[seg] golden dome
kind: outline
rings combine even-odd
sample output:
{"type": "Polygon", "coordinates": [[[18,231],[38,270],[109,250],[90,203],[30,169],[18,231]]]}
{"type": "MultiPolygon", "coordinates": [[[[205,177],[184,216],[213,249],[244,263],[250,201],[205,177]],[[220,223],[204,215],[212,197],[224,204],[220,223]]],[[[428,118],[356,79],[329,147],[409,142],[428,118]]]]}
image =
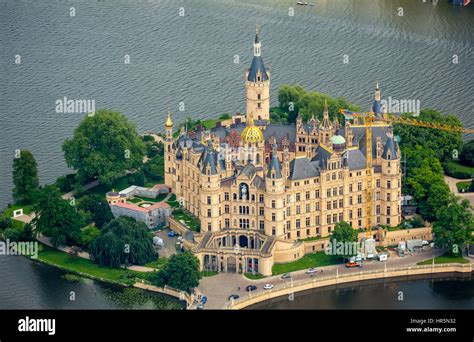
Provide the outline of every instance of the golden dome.
{"type": "Polygon", "coordinates": [[[166,127],[172,127],[173,125],[173,123],[171,119],[171,114],[169,110],[168,112],[168,117],[165,124],[166,127]]]}
{"type": "Polygon", "coordinates": [[[254,124],[253,118],[250,116],[248,116],[247,125],[244,129],[241,134],[241,140],[245,143],[257,143],[262,142],[264,141],[264,137],[262,131],[256,126],[254,124]]]}

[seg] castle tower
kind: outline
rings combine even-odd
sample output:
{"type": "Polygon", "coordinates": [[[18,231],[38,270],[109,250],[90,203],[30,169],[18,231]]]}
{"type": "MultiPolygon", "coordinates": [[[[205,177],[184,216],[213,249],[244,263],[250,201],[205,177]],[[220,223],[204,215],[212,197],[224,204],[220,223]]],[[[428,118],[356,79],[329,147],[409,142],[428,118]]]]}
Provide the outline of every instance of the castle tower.
{"type": "Polygon", "coordinates": [[[372,109],[376,118],[381,118],[383,114],[383,111],[381,103],[381,92],[379,87],[379,83],[377,81],[374,96],[374,101],[371,109],[372,109]]]}
{"type": "Polygon", "coordinates": [[[168,187],[173,189],[175,188],[173,183],[174,165],[173,140],[173,123],[171,119],[171,114],[168,110],[168,116],[165,125],[165,136],[164,149],[165,147],[164,156],[164,168],[165,178],[164,182],[168,187]]]}
{"type": "Polygon", "coordinates": [[[401,183],[400,160],[400,151],[393,137],[390,135],[385,144],[381,158],[382,169],[381,176],[380,210],[381,224],[386,224],[391,226],[395,226],[399,224],[401,219],[400,214],[400,205],[399,200],[401,192],[401,183]]]}
{"type": "Polygon", "coordinates": [[[255,40],[253,44],[253,57],[250,69],[247,70],[245,75],[246,83],[246,107],[247,113],[254,113],[255,118],[258,120],[269,120],[270,118],[269,114],[270,106],[270,73],[267,67],[265,68],[261,54],[261,42],[259,38],[259,29],[257,25],[255,40]]]}
{"type": "Polygon", "coordinates": [[[323,144],[327,146],[329,146],[331,142],[331,138],[333,134],[333,127],[331,122],[329,116],[327,101],[325,99],[325,102],[323,112],[323,119],[320,126],[320,134],[319,141],[323,144]]]}
{"type": "Polygon", "coordinates": [[[271,236],[281,237],[285,236],[285,226],[284,221],[285,217],[285,198],[284,194],[285,190],[285,179],[282,173],[282,168],[278,156],[276,145],[274,145],[273,150],[265,180],[266,185],[265,208],[265,234],[271,236]]]}
{"type": "Polygon", "coordinates": [[[262,132],[259,127],[254,124],[253,115],[251,112],[247,115],[247,125],[243,130],[241,134],[241,138],[240,143],[243,148],[241,153],[245,153],[241,161],[246,161],[242,164],[251,163],[256,167],[263,166],[264,156],[264,136],[262,132]]]}

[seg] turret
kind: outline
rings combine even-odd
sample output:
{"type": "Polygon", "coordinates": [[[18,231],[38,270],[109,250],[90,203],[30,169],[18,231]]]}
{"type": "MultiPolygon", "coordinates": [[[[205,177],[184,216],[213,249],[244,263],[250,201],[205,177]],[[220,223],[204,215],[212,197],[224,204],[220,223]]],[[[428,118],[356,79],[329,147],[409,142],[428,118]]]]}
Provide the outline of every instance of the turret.
{"type": "Polygon", "coordinates": [[[278,152],[275,144],[273,150],[265,180],[266,185],[265,208],[265,234],[273,236],[282,237],[285,235],[284,229],[285,197],[283,195],[285,191],[285,178],[283,177],[281,164],[278,158],[278,152]]]}
{"type": "Polygon", "coordinates": [[[247,70],[245,75],[246,83],[246,103],[247,113],[253,112],[257,120],[269,120],[270,118],[269,114],[270,106],[270,74],[269,69],[265,67],[261,55],[261,47],[262,45],[259,36],[259,29],[257,25],[255,38],[253,45],[253,57],[250,69],[247,70]]]}
{"type": "Polygon", "coordinates": [[[165,183],[168,187],[174,189],[173,183],[174,167],[175,158],[173,148],[173,123],[171,119],[171,114],[169,110],[167,119],[165,123],[165,137],[164,146],[165,150],[164,155],[164,163],[165,183]]]}
{"type": "Polygon", "coordinates": [[[381,191],[380,195],[381,203],[381,224],[386,224],[391,226],[395,226],[399,224],[401,219],[399,198],[401,194],[401,183],[400,160],[400,151],[396,142],[390,132],[388,138],[385,143],[381,159],[381,163],[382,165],[380,185],[381,191]]]}

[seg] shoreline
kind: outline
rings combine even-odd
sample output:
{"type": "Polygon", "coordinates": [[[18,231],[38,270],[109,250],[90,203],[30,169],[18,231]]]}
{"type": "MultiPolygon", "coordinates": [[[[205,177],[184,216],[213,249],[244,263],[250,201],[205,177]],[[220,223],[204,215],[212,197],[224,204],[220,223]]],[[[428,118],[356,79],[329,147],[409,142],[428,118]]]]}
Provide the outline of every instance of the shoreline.
{"type": "Polygon", "coordinates": [[[241,298],[231,303],[226,303],[224,309],[239,310],[267,301],[281,297],[288,296],[294,296],[295,293],[303,292],[309,290],[342,284],[359,283],[367,280],[394,279],[401,277],[420,276],[447,273],[472,274],[473,270],[471,263],[463,264],[457,263],[455,264],[446,264],[424,265],[413,266],[398,268],[364,272],[360,272],[352,274],[332,276],[301,281],[290,284],[286,283],[280,286],[265,292],[260,292],[252,296],[250,293],[248,298],[241,298]]]}

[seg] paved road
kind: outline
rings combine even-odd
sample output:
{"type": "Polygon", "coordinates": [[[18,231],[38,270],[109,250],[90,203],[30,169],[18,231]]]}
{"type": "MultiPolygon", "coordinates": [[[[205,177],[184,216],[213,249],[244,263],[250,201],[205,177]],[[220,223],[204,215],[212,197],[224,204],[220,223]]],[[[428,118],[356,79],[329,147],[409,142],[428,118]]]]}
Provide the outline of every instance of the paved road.
{"type": "MultiPolygon", "coordinates": [[[[263,291],[263,285],[269,283],[276,285],[286,282],[290,282],[291,279],[281,280],[281,275],[269,277],[258,280],[251,280],[240,274],[224,273],[220,273],[217,275],[203,278],[199,286],[199,291],[208,297],[208,301],[205,307],[207,309],[220,309],[224,308],[229,295],[234,294],[241,296],[247,296],[248,292],[245,291],[245,287],[251,284],[257,285],[257,292],[263,291]]],[[[419,252],[403,257],[398,257],[396,253],[392,252],[386,264],[386,268],[396,268],[414,265],[418,262],[424,260],[443,254],[443,251],[435,248],[425,251],[419,252]]],[[[359,272],[359,268],[353,269],[348,269],[342,264],[322,267],[316,268],[319,272],[313,277],[332,275],[348,273],[355,273],[359,272]]],[[[385,262],[375,261],[363,261],[363,271],[372,270],[383,270],[385,266],[385,262]]],[[[307,279],[311,279],[310,275],[305,274],[306,270],[292,272],[292,280],[295,281],[307,279]]]]}
{"type": "Polygon", "coordinates": [[[462,181],[470,181],[473,179],[458,179],[447,176],[444,176],[445,181],[448,185],[451,191],[452,192],[457,196],[459,196],[467,199],[472,203],[470,204],[474,205],[474,192],[466,193],[460,193],[457,188],[456,183],[462,181]]]}

